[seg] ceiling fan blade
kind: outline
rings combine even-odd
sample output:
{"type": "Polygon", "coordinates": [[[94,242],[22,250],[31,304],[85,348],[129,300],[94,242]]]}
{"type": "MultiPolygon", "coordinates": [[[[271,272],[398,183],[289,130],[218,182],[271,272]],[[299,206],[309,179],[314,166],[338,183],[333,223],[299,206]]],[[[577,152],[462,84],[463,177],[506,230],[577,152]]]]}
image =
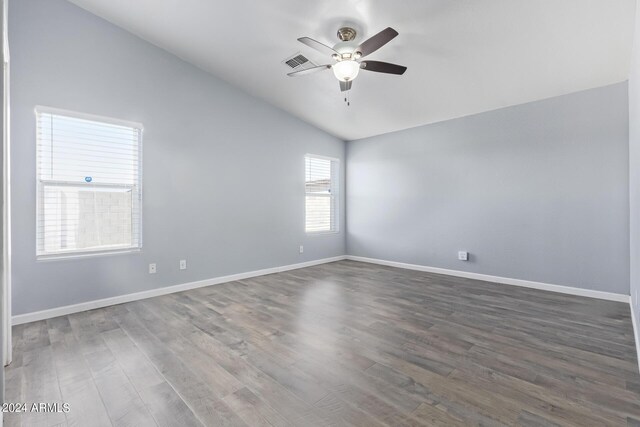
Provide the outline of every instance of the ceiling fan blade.
{"type": "Polygon", "coordinates": [[[363,61],[360,65],[361,69],[371,71],[391,74],[402,75],[407,69],[407,67],[395,64],[385,62],[377,61],[363,61]]]}
{"type": "Polygon", "coordinates": [[[300,76],[310,74],[331,68],[331,65],[320,65],[322,66],[318,66],[302,70],[289,73],[287,75],[291,77],[300,76]]]}
{"type": "Polygon", "coordinates": [[[352,86],[352,81],[345,81],[347,82],[340,81],[340,90],[343,92],[350,90],[352,86]]]}
{"type": "Polygon", "coordinates": [[[308,37],[302,37],[297,39],[298,41],[324,54],[331,56],[335,54],[340,54],[332,48],[322,43],[308,37]]]}
{"type": "Polygon", "coordinates": [[[390,27],[388,27],[365,41],[358,46],[355,50],[355,52],[360,52],[362,57],[367,56],[386,44],[398,35],[397,31],[390,27]]]}

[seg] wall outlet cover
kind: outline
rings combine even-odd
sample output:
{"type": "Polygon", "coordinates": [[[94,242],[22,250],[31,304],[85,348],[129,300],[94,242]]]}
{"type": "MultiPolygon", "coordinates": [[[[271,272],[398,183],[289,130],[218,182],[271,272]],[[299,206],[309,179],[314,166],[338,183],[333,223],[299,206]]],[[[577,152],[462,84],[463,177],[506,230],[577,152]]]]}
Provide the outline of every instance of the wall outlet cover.
{"type": "Polygon", "coordinates": [[[466,251],[459,251],[458,254],[458,260],[467,261],[468,259],[468,252],[466,251]]]}
{"type": "Polygon", "coordinates": [[[149,263],[149,274],[155,274],[157,272],[156,265],[155,263],[151,263],[150,265],[149,263]]]}

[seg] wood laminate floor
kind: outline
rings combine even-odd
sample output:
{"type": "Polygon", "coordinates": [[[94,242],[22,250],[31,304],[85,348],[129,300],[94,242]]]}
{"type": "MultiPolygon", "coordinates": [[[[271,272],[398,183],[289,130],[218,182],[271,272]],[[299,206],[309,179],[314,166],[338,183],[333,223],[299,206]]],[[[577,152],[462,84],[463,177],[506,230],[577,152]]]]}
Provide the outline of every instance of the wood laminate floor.
{"type": "Polygon", "coordinates": [[[640,425],[640,382],[628,305],[598,300],[348,261],[254,278],[66,316],[14,327],[14,362],[6,371],[6,397],[9,402],[68,402],[70,413],[5,414],[5,425],[134,426],[326,426],[331,425],[376,426],[456,426],[479,425],[575,426],[640,425]]]}

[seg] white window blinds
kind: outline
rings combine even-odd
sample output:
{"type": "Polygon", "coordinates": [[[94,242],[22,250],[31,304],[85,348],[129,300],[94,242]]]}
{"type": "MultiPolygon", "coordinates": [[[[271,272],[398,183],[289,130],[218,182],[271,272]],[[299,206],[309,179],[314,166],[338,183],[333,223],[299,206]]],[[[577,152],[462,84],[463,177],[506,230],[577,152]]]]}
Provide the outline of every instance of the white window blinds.
{"type": "Polygon", "coordinates": [[[38,195],[37,206],[37,256],[42,257],[51,255],[72,254],[101,251],[114,251],[141,247],[141,125],[109,119],[96,118],[78,114],[37,108],[37,175],[38,195]]]}
{"type": "Polygon", "coordinates": [[[306,233],[336,232],[338,229],[337,225],[338,211],[338,160],[317,156],[305,155],[305,185],[306,195],[305,199],[306,215],[306,233]]]}

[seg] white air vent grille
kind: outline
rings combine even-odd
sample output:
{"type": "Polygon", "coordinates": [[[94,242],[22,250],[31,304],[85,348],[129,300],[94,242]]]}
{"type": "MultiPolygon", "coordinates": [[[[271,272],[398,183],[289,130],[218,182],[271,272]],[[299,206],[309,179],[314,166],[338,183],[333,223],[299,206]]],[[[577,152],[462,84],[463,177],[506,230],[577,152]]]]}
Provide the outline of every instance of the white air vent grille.
{"type": "Polygon", "coordinates": [[[282,61],[282,63],[286,65],[289,71],[293,70],[298,71],[302,70],[316,66],[313,62],[300,53],[297,53],[293,55],[282,61]]]}
{"type": "Polygon", "coordinates": [[[308,60],[307,58],[300,54],[284,62],[292,68],[295,68],[309,61],[308,60]]]}

